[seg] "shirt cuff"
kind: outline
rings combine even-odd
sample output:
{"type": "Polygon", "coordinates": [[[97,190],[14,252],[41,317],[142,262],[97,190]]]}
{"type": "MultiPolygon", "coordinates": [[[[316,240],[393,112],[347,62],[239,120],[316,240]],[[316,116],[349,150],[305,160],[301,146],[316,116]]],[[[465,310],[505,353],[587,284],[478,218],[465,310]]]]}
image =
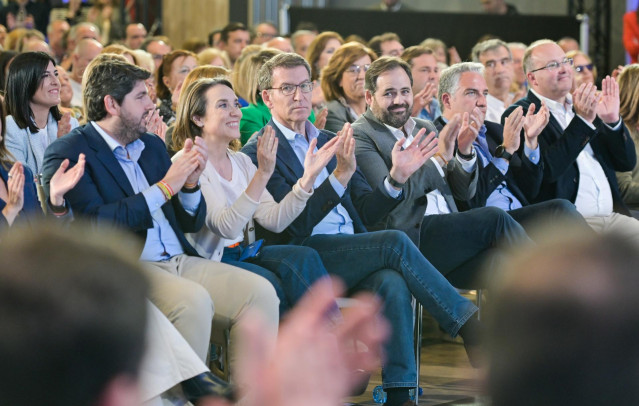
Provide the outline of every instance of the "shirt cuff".
{"type": "Polygon", "coordinates": [[[589,122],[585,119],[579,115],[576,116],[578,117],[592,129],[595,130],[596,128],[593,124],[589,122]]]}
{"type": "Polygon", "coordinates": [[[196,190],[198,191],[192,193],[188,193],[178,192],[178,197],[182,205],[182,206],[189,215],[194,216],[196,213],[201,200],[202,195],[201,194],[201,190],[196,190]]]}
{"type": "Polygon", "coordinates": [[[529,161],[536,165],[539,163],[540,159],[540,151],[539,144],[535,150],[530,149],[527,145],[524,145],[524,153],[526,157],[527,157],[529,161]]]}
{"type": "Polygon", "coordinates": [[[456,153],[456,158],[457,160],[461,165],[464,170],[468,173],[472,173],[474,170],[476,166],[477,156],[476,152],[475,155],[471,160],[467,160],[461,159],[456,153]]]}
{"type": "Polygon", "coordinates": [[[504,175],[507,173],[509,167],[509,163],[506,159],[498,157],[494,157],[491,162],[492,162],[495,167],[504,175]]]}
{"type": "Polygon", "coordinates": [[[393,187],[389,182],[387,177],[386,176],[383,183],[385,188],[387,192],[391,197],[395,199],[399,199],[402,193],[403,189],[398,190],[393,187]]]}
{"type": "Polygon", "coordinates": [[[334,175],[335,174],[331,174],[328,179],[332,186],[334,190],[338,195],[340,198],[344,195],[346,188],[338,181],[334,175]]]}
{"type": "Polygon", "coordinates": [[[610,125],[604,122],[604,126],[605,125],[609,128],[614,131],[618,130],[621,126],[622,125],[622,121],[620,117],[617,122],[614,126],[610,126],[610,125]]]}
{"type": "Polygon", "coordinates": [[[166,202],[165,196],[160,187],[156,185],[152,185],[152,186],[142,192],[145,199],[148,207],[151,213],[154,213],[156,210],[160,209],[162,205],[166,202]]]}

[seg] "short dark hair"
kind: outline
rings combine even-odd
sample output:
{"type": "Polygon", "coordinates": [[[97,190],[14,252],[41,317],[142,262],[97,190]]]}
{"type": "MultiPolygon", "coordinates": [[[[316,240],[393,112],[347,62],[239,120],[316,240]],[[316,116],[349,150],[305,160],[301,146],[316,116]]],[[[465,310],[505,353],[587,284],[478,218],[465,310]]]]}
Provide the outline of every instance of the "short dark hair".
{"type": "Polygon", "coordinates": [[[91,228],[76,228],[64,231],[56,223],[45,227],[40,223],[37,229],[21,229],[13,227],[10,233],[2,236],[0,271],[0,357],[0,391],[3,404],[12,405],[88,406],[96,404],[110,381],[119,376],[137,377],[143,352],[146,326],[146,299],[148,284],[134,255],[123,256],[122,251],[128,249],[124,246],[115,246],[113,242],[123,237],[101,232],[99,236],[90,232],[91,228]],[[39,246],[48,246],[47,250],[32,250],[39,246]]]}
{"type": "MultiPolygon", "coordinates": [[[[18,55],[14,58],[10,66],[6,86],[5,103],[7,110],[7,114],[12,116],[19,128],[23,129],[28,128],[32,133],[37,133],[39,129],[33,119],[33,113],[30,106],[30,101],[35,94],[43,80],[43,74],[51,62],[55,67],[55,62],[52,57],[43,52],[27,52],[18,55]]],[[[50,108],[50,112],[57,121],[61,119],[62,116],[57,105],[50,108]]]]}
{"type": "Polygon", "coordinates": [[[423,55],[434,55],[434,51],[430,48],[425,46],[418,45],[416,46],[412,46],[405,49],[401,56],[401,59],[408,63],[412,69],[413,63],[413,59],[417,58],[423,55]]]}
{"type": "Polygon", "coordinates": [[[99,121],[106,117],[107,113],[104,101],[105,96],[110,95],[118,104],[122,103],[126,95],[132,91],[138,81],[144,81],[150,77],[150,73],[146,70],[119,58],[111,58],[105,57],[105,59],[100,60],[95,64],[90,65],[85,72],[85,78],[82,80],[85,85],[83,99],[86,112],[86,117],[88,121],[99,121]]]}
{"type": "Polygon", "coordinates": [[[224,27],[221,32],[221,36],[220,40],[225,43],[227,43],[229,38],[229,35],[231,32],[240,31],[238,30],[250,32],[248,28],[242,23],[238,22],[231,22],[224,27]]]}
{"type": "Polygon", "coordinates": [[[382,73],[393,70],[397,68],[401,68],[405,71],[409,78],[411,86],[413,85],[413,80],[410,66],[403,60],[397,57],[384,56],[377,59],[371,65],[365,76],[365,89],[370,91],[371,93],[375,93],[377,89],[377,79],[382,73]]]}
{"type": "Polygon", "coordinates": [[[367,46],[373,50],[377,55],[382,55],[381,48],[381,44],[385,42],[394,41],[401,42],[400,37],[395,33],[387,32],[382,34],[375,36],[369,40],[367,46]]]}

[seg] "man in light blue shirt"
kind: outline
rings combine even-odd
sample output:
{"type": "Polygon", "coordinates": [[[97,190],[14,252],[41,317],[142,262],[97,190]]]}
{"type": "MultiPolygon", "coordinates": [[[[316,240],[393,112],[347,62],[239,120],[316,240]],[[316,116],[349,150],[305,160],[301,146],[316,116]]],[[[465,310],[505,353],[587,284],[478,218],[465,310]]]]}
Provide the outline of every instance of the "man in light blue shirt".
{"type": "Polygon", "coordinates": [[[505,211],[518,222],[523,225],[537,225],[542,218],[557,220],[572,219],[585,225],[583,218],[577,213],[573,204],[563,199],[555,199],[540,203],[532,204],[538,194],[543,175],[543,162],[540,162],[540,149],[537,139],[542,129],[547,125],[550,113],[545,105],[536,113],[532,108],[525,117],[521,108],[514,110],[503,125],[484,120],[487,108],[488,89],[483,73],[485,68],[479,63],[466,62],[451,66],[442,72],[440,84],[440,100],[444,110],[441,118],[434,123],[441,129],[453,115],[466,113],[479,129],[477,137],[473,144],[478,154],[479,164],[479,180],[475,196],[465,203],[466,209],[488,206],[497,207],[505,211]],[[522,139],[525,144],[520,148],[522,139]]]}
{"type": "MultiPolygon", "coordinates": [[[[97,58],[87,69],[84,99],[89,123],[52,143],[45,153],[43,172],[45,188],[60,162],[68,158],[73,164],[80,151],[86,155],[85,175],[65,197],[77,216],[87,218],[98,226],[117,227],[136,234],[140,239],[140,258],[151,282],[150,299],[168,318],[202,360],[206,360],[213,325],[213,337],[222,337],[224,329],[230,329],[231,341],[237,341],[236,323],[252,308],[264,314],[266,336],[275,339],[278,322],[278,301],[274,288],[266,279],[241,269],[201,258],[184,236],[185,232],[197,232],[203,225],[207,207],[199,189],[199,177],[208,159],[204,140],[188,141],[182,158],[171,164],[164,142],[154,134],[146,133],[146,121],[155,108],[149,97],[144,81],[149,77],[149,73],[122,60],[106,56],[97,58]]],[[[231,362],[235,355],[230,348],[231,362]]]]}
{"type": "MultiPolygon", "coordinates": [[[[416,373],[412,332],[413,322],[411,300],[412,295],[437,319],[446,331],[463,337],[470,352],[477,343],[475,333],[478,321],[472,317],[478,308],[461,296],[423,256],[405,233],[393,230],[367,232],[365,224],[374,224],[402,201],[405,191],[402,184],[436,152],[434,133],[402,150],[402,142],[396,143],[390,168],[383,180],[371,188],[358,169],[355,157],[355,142],[348,122],[339,134],[336,158],[330,161],[315,185],[315,190],[302,213],[284,232],[288,242],[311,247],[318,252],[328,272],[342,278],[349,290],[365,290],[377,293],[384,300],[384,313],[392,325],[391,337],[386,346],[388,356],[382,371],[383,386],[388,394],[387,406],[403,406],[409,397],[409,389],[416,386],[416,373]]],[[[273,127],[279,140],[276,167],[267,187],[277,202],[283,199],[302,175],[305,155],[309,148],[320,148],[333,140],[336,134],[315,128],[307,119],[311,108],[312,85],[309,64],[297,54],[280,54],[266,62],[259,72],[259,86],[262,98],[272,113],[272,121],[267,125],[273,127]]],[[[257,164],[257,137],[253,137],[242,150],[257,164]]]]}

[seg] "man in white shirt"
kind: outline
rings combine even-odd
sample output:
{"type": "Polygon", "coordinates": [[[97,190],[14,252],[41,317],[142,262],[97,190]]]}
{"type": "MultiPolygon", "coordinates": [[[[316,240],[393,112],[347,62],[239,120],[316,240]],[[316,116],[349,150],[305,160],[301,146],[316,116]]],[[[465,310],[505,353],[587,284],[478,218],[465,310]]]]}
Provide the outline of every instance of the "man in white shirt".
{"type": "Polygon", "coordinates": [[[639,241],[639,222],[631,217],[628,209],[621,198],[614,171],[628,171],[633,169],[636,163],[636,156],[633,142],[619,115],[619,88],[614,79],[607,77],[603,80],[601,93],[593,84],[583,84],[571,96],[570,92],[573,78],[572,60],[567,58],[564,52],[554,41],[540,40],[530,45],[524,56],[524,67],[530,87],[527,96],[508,108],[502,117],[502,122],[517,106],[523,106],[525,113],[532,102],[539,110],[542,101],[548,106],[551,116],[548,124],[541,133],[539,137],[544,173],[541,189],[536,201],[543,201],[555,198],[565,198],[576,204],[577,209],[596,231],[614,230],[639,241]]]}
{"type": "Polygon", "coordinates": [[[478,62],[485,66],[484,75],[488,89],[488,95],[486,96],[487,108],[485,120],[496,122],[500,122],[501,116],[509,105],[514,101],[514,94],[510,92],[511,86],[513,79],[512,53],[506,43],[498,39],[491,39],[477,44],[473,47],[472,54],[473,62],[478,62]]]}
{"type": "Polygon", "coordinates": [[[72,107],[83,107],[82,92],[82,77],[86,68],[91,61],[102,51],[103,47],[99,42],[93,39],[83,39],[77,45],[72,56],[73,66],[69,76],[71,86],[73,90],[73,97],[71,103],[72,107]]]}

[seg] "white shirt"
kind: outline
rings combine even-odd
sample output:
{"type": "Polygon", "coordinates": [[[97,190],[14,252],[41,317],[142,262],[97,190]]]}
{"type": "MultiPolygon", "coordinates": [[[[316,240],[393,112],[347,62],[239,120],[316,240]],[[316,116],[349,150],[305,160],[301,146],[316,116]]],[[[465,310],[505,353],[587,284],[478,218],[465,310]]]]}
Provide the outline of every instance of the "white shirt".
{"type": "Polygon", "coordinates": [[[71,102],[71,106],[74,107],[83,107],[83,101],[81,83],[76,82],[76,81],[69,77],[69,81],[72,89],[73,91],[73,96],[71,102]]]}
{"type": "MultiPolygon", "coordinates": [[[[578,166],[579,174],[579,181],[575,205],[578,211],[585,217],[606,216],[612,214],[613,208],[613,200],[610,185],[601,165],[595,157],[589,142],[580,153],[577,158],[576,162],[578,166]]],[[[567,94],[565,105],[542,96],[530,89],[539,99],[544,101],[552,114],[558,122],[564,131],[576,115],[573,108],[572,96],[567,94]]],[[[592,128],[595,128],[593,124],[586,121],[581,116],[577,116],[592,128]]]]}
{"type": "MultiPolygon", "coordinates": [[[[427,194],[427,205],[425,215],[440,214],[446,214],[451,213],[451,209],[446,201],[444,197],[438,189],[435,189],[427,194]]],[[[409,146],[413,142],[414,138],[412,135],[416,124],[412,117],[404,125],[405,133],[400,129],[385,125],[397,140],[401,140],[405,138],[408,141],[402,146],[405,148],[409,146]]],[[[471,173],[476,162],[476,155],[472,160],[467,161],[456,158],[460,163],[465,171],[471,173]]],[[[434,157],[429,158],[434,162],[435,166],[442,177],[446,176],[440,165],[434,157]]]]}
{"type": "Polygon", "coordinates": [[[487,110],[485,120],[497,123],[501,123],[501,118],[506,109],[510,104],[513,95],[509,93],[509,102],[505,103],[499,99],[489,94],[486,96],[487,106],[487,110]]]}

